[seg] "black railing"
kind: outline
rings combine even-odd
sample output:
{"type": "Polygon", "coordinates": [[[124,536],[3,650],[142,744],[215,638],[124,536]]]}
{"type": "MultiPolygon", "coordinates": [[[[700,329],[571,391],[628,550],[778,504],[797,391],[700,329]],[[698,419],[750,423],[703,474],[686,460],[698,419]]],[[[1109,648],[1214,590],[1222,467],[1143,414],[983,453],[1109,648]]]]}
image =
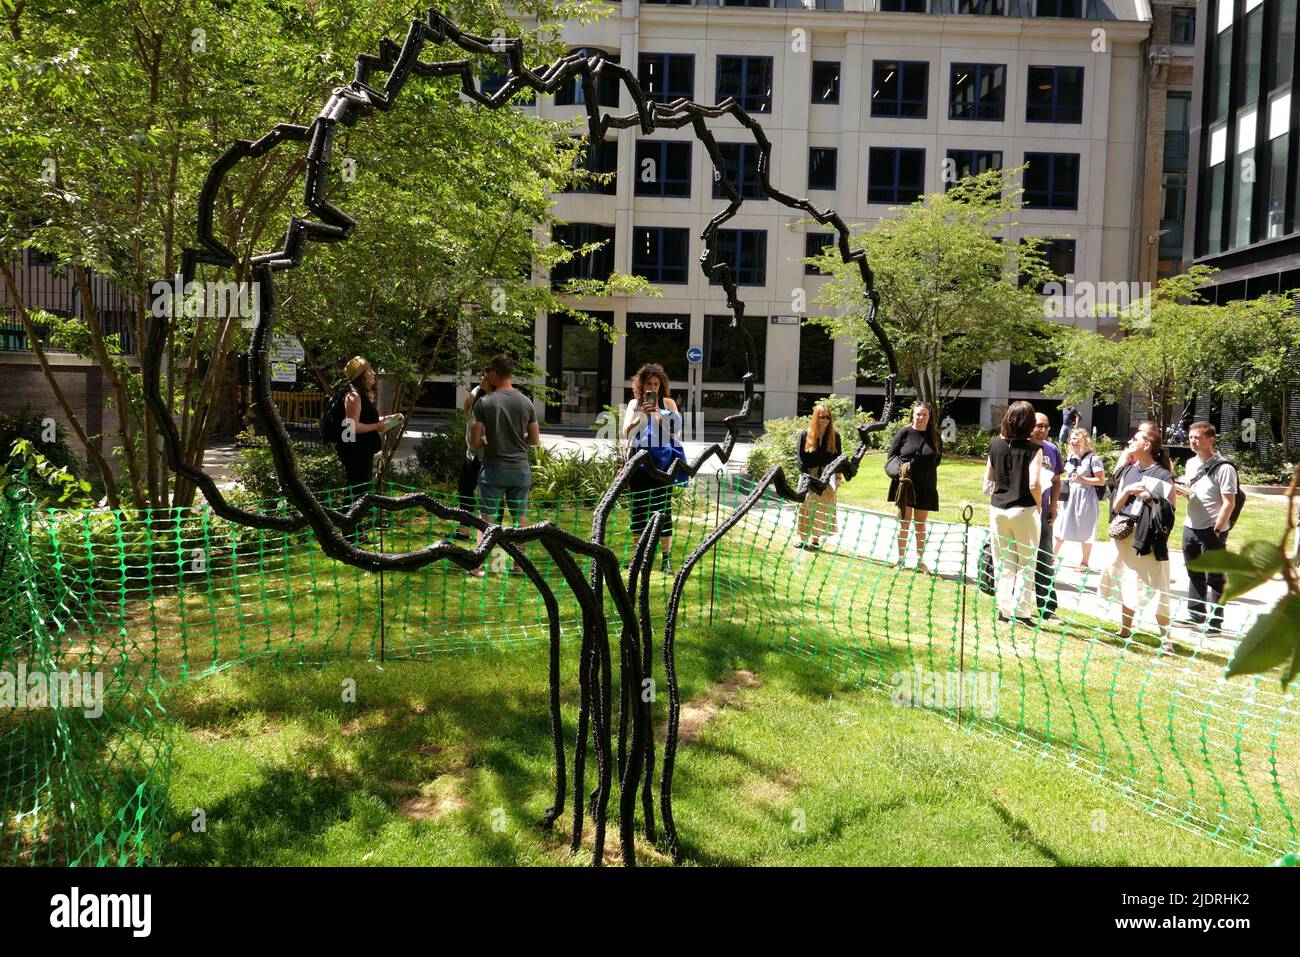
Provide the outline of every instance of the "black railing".
{"type": "MultiPolygon", "coordinates": [[[[8,262],[18,296],[30,316],[41,310],[61,317],[80,318],[85,316],[83,296],[70,270],[54,264],[50,258],[33,249],[8,253],[8,262]]],[[[105,338],[116,337],[122,354],[133,355],[136,351],[136,317],[129,301],[113,282],[93,274],[89,278],[89,289],[105,338]]],[[[27,332],[19,319],[14,298],[6,284],[0,283],[0,352],[29,351],[30,347],[27,332]]],[[[52,331],[47,324],[33,321],[41,346],[48,351],[63,352],[70,351],[52,341],[52,331]]]]}

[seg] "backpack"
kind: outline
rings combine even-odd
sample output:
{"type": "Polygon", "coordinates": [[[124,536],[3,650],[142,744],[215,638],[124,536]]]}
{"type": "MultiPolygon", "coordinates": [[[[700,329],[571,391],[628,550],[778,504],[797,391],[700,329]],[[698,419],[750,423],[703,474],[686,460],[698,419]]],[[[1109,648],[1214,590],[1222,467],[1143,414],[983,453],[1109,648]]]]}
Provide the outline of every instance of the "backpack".
{"type": "Polygon", "coordinates": [[[1202,478],[1211,477],[1223,465],[1231,466],[1237,474],[1238,486],[1232,512],[1227,527],[1230,531],[1237,522],[1245,503],[1246,496],[1241,486],[1240,474],[1234,462],[1221,458],[1209,467],[1197,473],[1188,484],[1189,488],[1202,478]]]}
{"type": "Polygon", "coordinates": [[[330,445],[338,443],[341,438],[343,420],[345,416],[345,401],[348,389],[338,388],[326,401],[319,422],[319,432],[321,440],[325,443],[330,445]]]}

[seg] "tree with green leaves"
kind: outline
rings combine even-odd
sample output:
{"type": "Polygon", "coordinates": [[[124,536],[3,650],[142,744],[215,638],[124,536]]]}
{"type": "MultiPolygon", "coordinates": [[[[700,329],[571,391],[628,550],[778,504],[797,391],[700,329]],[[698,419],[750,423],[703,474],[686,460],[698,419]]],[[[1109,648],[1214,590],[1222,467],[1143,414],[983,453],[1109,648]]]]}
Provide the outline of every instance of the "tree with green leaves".
{"type": "MultiPolygon", "coordinates": [[[[0,0],[5,53],[0,68],[0,249],[34,248],[52,256],[78,290],[83,317],[62,320],[25,302],[10,259],[0,255],[0,278],[61,413],[100,473],[109,505],[160,506],[190,504],[195,488],[170,473],[150,410],[142,400],[139,366],[154,303],[152,283],[179,273],[182,250],[193,243],[196,197],[211,163],[236,139],[256,139],[281,122],[309,124],[326,91],[351,79],[355,54],[376,49],[380,38],[403,36],[412,10],[400,0],[327,0],[311,5],[288,5],[269,0],[45,0],[0,0]],[[62,391],[40,340],[45,327],[58,345],[88,357],[100,368],[119,421],[116,457],[103,454],[62,391]],[[111,332],[93,292],[92,276],[108,278],[128,305],[131,346],[111,332]]],[[[360,220],[354,241],[331,249],[312,248],[301,272],[284,285],[281,331],[298,335],[324,382],[349,355],[361,353],[396,376],[410,405],[425,371],[441,363],[459,364],[471,322],[479,342],[512,341],[528,334],[538,310],[562,308],[562,292],[534,284],[531,273],[574,254],[550,242],[550,196],[579,173],[572,127],[510,110],[484,110],[460,97],[457,77],[412,83],[398,108],[343,137],[327,186],[327,198],[360,220]]],[[[191,466],[200,464],[220,406],[237,386],[235,357],[247,348],[249,331],[238,314],[180,316],[171,321],[163,383],[191,466]]],[[[302,214],[303,150],[285,146],[231,172],[219,196],[215,234],[241,257],[233,270],[208,270],[199,281],[247,283],[252,255],[276,245],[291,216],[302,214]]],[[[523,0],[510,10],[539,24],[525,31],[498,1],[453,0],[451,15],[477,34],[524,34],[530,62],[545,62],[564,51],[558,31],[563,20],[589,22],[605,12],[595,0],[523,0]]],[[[599,295],[618,291],[625,278],[583,292],[599,295]]],[[[476,69],[487,76],[500,66],[486,56],[476,69]]]]}
{"type": "MultiPolygon", "coordinates": [[[[872,227],[853,231],[851,247],[864,249],[874,274],[882,322],[893,343],[904,385],[940,409],[956,398],[986,364],[1011,359],[1024,362],[1038,356],[1047,338],[1043,301],[1037,289],[1055,277],[1042,258],[1043,239],[1028,238],[1012,253],[999,238],[1012,226],[1023,189],[1010,182],[1022,169],[995,169],[959,180],[947,192],[928,195],[872,227]]],[[[868,325],[857,265],[843,263],[836,246],[806,260],[830,276],[815,298],[831,314],[808,318],[835,336],[850,335],[865,356],[874,354],[875,337],[868,325]]],[[[880,368],[863,370],[878,375],[880,368]]]]}
{"type": "Polygon", "coordinates": [[[1139,402],[1139,411],[1165,431],[1194,392],[1206,390],[1248,401],[1277,402],[1285,388],[1283,371],[1300,353],[1300,323],[1292,317],[1294,306],[1290,296],[1272,296],[1220,305],[1209,302],[1203,292],[1215,270],[1195,265],[1185,273],[1161,279],[1147,296],[1101,311],[1117,319],[1116,335],[1062,327],[1056,338],[1056,357],[1050,362],[1057,375],[1045,390],[1081,402],[1097,396],[1106,402],[1139,402]],[[1245,373],[1238,381],[1229,376],[1234,370],[1245,373]]]}

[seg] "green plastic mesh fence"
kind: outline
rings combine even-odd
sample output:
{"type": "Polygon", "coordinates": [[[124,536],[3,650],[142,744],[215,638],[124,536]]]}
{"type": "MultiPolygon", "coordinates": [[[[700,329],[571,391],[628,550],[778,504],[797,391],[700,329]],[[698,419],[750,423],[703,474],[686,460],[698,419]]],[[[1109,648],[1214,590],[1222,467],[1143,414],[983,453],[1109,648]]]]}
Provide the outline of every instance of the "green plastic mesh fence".
{"type": "MultiPolygon", "coordinates": [[[[1056,619],[1046,621],[1033,604],[1033,555],[977,526],[931,521],[922,570],[896,565],[896,517],[840,505],[832,530],[817,511],[765,496],[694,570],[681,605],[683,630],[702,641],[719,628],[817,662],[848,680],[877,687],[900,705],[915,706],[1028,754],[1059,761],[1108,785],[1153,814],[1269,860],[1298,849],[1293,807],[1300,783],[1300,730],[1293,699],[1269,676],[1223,680],[1224,666],[1239,635],[1226,634],[1165,646],[1149,614],[1165,600],[1177,616],[1179,598],[1141,594],[1132,636],[1120,639],[1116,599],[1092,577],[1047,568],[1044,580],[1059,603],[1056,619]],[[821,550],[798,549],[801,533],[821,533],[821,550]],[[980,588],[980,555],[993,544],[984,577],[992,596],[980,588]]],[[[254,659],[292,666],[340,658],[429,660],[489,648],[546,647],[546,615],[537,593],[498,551],[481,582],[446,564],[383,576],[325,559],[309,533],[285,534],[226,524],[204,506],[162,512],[48,511],[8,500],[0,559],[0,862],[7,864],[131,864],[156,862],[164,841],[172,742],[165,707],[169,688],[254,659]]],[[[674,555],[681,560],[753,490],[747,480],[721,473],[673,492],[674,555]]],[[[373,549],[399,551],[454,535],[453,525],[412,510],[375,519],[361,534],[373,549]]],[[[588,534],[594,500],[532,502],[527,521],[552,521],[580,535],[588,534]]],[[[577,639],[579,612],[554,564],[538,549],[532,557],[560,600],[565,640],[577,639]]],[[[609,542],[627,562],[634,546],[626,500],[614,511],[609,542]]],[[[661,603],[672,576],[651,578],[661,603]]]]}

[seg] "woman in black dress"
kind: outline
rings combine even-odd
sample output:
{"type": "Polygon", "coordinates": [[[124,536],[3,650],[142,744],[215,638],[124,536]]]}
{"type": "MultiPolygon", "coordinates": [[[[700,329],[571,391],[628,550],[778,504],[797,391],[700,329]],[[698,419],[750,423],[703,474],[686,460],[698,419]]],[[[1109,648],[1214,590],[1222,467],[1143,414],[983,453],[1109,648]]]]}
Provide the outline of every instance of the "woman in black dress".
{"type": "MultiPolygon", "coordinates": [[[[797,450],[801,471],[820,479],[824,468],[841,454],[841,443],[829,406],[820,402],[813,411],[808,429],[799,433],[797,450]]],[[[816,493],[810,490],[799,508],[797,522],[798,542],[795,547],[819,551],[821,538],[831,536],[837,531],[836,512],[836,490],[840,476],[835,476],[822,493],[816,493]]]]}
{"type": "Polygon", "coordinates": [[[910,424],[899,429],[888,453],[889,457],[899,456],[903,467],[899,477],[891,480],[887,501],[895,502],[899,510],[899,527],[897,539],[898,565],[904,565],[910,528],[914,526],[919,570],[928,574],[930,570],[923,561],[927,538],[927,522],[930,513],[938,510],[937,469],[942,457],[942,441],[938,432],[934,407],[929,402],[921,401],[912,407],[910,424]]]}

